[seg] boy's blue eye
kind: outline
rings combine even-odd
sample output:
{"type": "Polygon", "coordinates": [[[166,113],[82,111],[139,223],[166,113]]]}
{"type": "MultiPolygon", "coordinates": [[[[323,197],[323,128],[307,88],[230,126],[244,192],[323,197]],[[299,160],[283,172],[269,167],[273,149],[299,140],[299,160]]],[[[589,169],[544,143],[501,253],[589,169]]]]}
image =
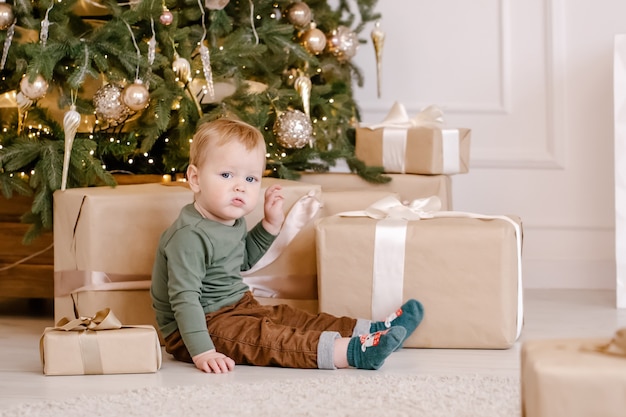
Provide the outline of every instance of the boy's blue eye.
{"type": "Polygon", "coordinates": [[[232,174],[228,172],[225,172],[221,173],[221,175],[222,177],[227,179],[232,177],[232,174]]]}
{"type": "Polygon", "coordinates": [[[246,181],[250,183],[252,183],[256,181],[256,178],[252,176],[248,176],[247,178],[246,176],[246,181]]]}

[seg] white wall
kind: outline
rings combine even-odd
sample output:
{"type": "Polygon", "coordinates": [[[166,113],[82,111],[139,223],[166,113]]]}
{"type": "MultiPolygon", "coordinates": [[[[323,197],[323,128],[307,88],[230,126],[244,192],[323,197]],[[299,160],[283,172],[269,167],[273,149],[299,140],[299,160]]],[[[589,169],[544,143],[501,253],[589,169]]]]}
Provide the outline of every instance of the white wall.
{"type": "Polygon", "coordinates": [[[613,44],[615,33],[626,33],[626,2],[622,0],[437,0],[379,0],[378,9],[382,14],[381,27],[386,34],[383,58],[383,92],[379,99],[376,94],[376,68],[372,43],[360,46],[355,62],[365,73],[365,86],[356,93],[364,122],[380,122],[394,101],[402,102],[412,115],[431,103],[444,108],[447,126],[472,128],[472,147],[470,173],[453,177],[453,203],[455,209],[493,214],[518,214],[524,222],[524,265],[525,287],[592,288],[615,288],[614,178],[613,169],[613,44]]]}

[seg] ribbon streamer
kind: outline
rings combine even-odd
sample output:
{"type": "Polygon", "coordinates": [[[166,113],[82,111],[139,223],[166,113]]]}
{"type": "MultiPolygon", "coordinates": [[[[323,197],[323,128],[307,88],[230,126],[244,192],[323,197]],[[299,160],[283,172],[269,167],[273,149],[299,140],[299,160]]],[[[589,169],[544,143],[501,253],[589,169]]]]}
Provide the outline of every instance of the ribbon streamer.
{"type": "Polygon", "coordinates": [[[268,250],[252,268],[246,271],[242,271],[242,276],[247,276],[265,267],[278,258],[278,257],[305,225],[309,223],[317,214],[321,207],[321,203],[317,197],[314,191],[310,191],[308,194],[302,197],[296,202],[287,215],[280,233],[268,250]]]}

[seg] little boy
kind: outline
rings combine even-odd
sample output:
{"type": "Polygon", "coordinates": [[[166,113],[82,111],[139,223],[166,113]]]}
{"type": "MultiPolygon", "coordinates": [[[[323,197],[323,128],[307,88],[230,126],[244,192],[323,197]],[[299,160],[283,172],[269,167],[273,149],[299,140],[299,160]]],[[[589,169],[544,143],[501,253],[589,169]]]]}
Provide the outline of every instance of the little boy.
{"type": "Polygon", "coordinates": [[[197,368],[208,373],[225,373],[234,369],[235,364],[330,369],[353,367],[365,369],[378,369],[392,352],[398,349],[419,324],[423,313],[422,305],[417,300],[408,300],[386,323],[346,317],[337,317],[323,313],[315,315],[285,305],[263,306],[255,300],[241,276],[240,271],[249,269],[260,259],[279,233],[284,222],[283,199],[279,185],[269,186],[264,195],[264,218],[248,232],[244,216],[253,210],[260,197],[261,181],[266,164],[266,150],[264,138],[257,129],[239,120],[223,118],[200,125],[191,144],[187,181],[194,194],[194,203],[185,206],[177,219],[163,234],[160,240],[152,275],[151,294],[159,328],[165,340],[165,350],[179,360],[194,363],[197,368]]]}

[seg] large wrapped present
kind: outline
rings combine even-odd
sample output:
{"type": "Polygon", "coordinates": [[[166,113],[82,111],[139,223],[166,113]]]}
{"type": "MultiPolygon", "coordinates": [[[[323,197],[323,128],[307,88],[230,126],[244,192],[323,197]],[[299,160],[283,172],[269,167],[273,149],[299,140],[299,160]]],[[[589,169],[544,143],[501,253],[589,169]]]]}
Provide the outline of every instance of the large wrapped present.
{"type": "Polygon", "coordinates": [[[439,211],[439,202],[435,197],[412,202],[411,206],[402,205],[397,199],[385,198],[363,211],[343,213],[321,219],[316,223],[319,303],[320,310],[331,314],[382,320],[410,297],[423,302],[425,312],[424,319],[414,334],[407,339],[404,347],[439,348],[508,348],[519,338],[523,320],[521,269],[521,227],[518,219],[505,216],[491,216],[459,212],[439,211]]]}
{"type": "MultiPolygon", "coordinates": [[[[115,308],[116,314],[124,323],[157,325],[149,293],[152,268],[160,235],[175,220],[183,206],[193,201],[193,192],[185,186],[168,186],[161,184],[142,184],[111,187],[97,187],[70,189],[56,192],[54,196],[55,292],[55,320],[68,316],[89,316],[106,307],[115,308]]],[[[282,301],[289,303],[288,298],[295,298],[298,306],[317,310],[316,267],[313,243],[307,257],[303,256],[296,242],[292,245],[284,245],[284,252],[273,251],[274,257],[262,267],[258,267],[244,278],[252,287],[277,273],[287,281],[297,281],[296,296],[291,293],[280,294],[282,301]],[[294,256],[299,258],[300,263],[290,261],[294,256]]],[[[320,186],[272,178],[263,178],[263,189],[277,183],[283,187],[284,205],[286,212],[296,207],[301,216],[290,215],[305,223],[318,214],[320,186]]],[[[250,229],[262,218],[262,202],[246,217],[250,229]]],[[[293,240],[302,224],[296,224],[294,233],[281,233],[281,241],[288,237],[293,240]]],[[[264,294],[258,294],[262,303],[264,294]]]]}
{"type": "Polygon", "coordinates": [[[365,180],[356,174],[348,173],[319,173],[303,172],[298,181],[320,185],[324,194],[328,192],[364,191],[396,193],[400,199],[408,201],[432,196],[436,196],[440,199],[443,210],[452,210],[451,179],[448,175],[424,175],[402,174],[387,174],[391,181],[384,183],[373,183],[365,180]]]}
{"type": "Polygon", "coordinates": [[[141,184],[112,187],[95,187],[70,189],[54,192],[54,221],[55,321],[65,317],[93,316],[100,309],[115,306],[117,316],[126,324],[156,324],[148,290],[156,249],[161,233],[175,220],[183,206],[193,201],[193,193],[186,187],[165,186],[161,184],[141,184]],[[130,302],[113,303],[124,298],[130,302]]]}
{"type": "Polygon", "coordinates": [[[370,166],[382,166],[387,173],[442,174],[447,175],[465,173],[469,170],[471,130],[466,128],[444,128],[442,113],[438,108],[431,106],[424,110],[412,119],[409,118],[403,106],[396,102],[382,123],[368,126],[359,126],[356,130],[355,156],[370,166]]]}
{"type": "Polygon", "coordinates": [[[62,318],[56,326],[46,328],[40,340],[40,352],[44,375],[120,374],[135,373],[153,373],[160,369],[162,358],[161,348],[156,329],[150,325],[124,326],[110,309],[104,309],[93,316],[74,319],[62,318]]]}
{"type": "Polygon", "coordinates": [[[525,341],[522,346],[521,360],[522,416],[529,417],[621,417],[626,414],[626,328],[618,331],[613,339],[562,339],[525,341]]]}

